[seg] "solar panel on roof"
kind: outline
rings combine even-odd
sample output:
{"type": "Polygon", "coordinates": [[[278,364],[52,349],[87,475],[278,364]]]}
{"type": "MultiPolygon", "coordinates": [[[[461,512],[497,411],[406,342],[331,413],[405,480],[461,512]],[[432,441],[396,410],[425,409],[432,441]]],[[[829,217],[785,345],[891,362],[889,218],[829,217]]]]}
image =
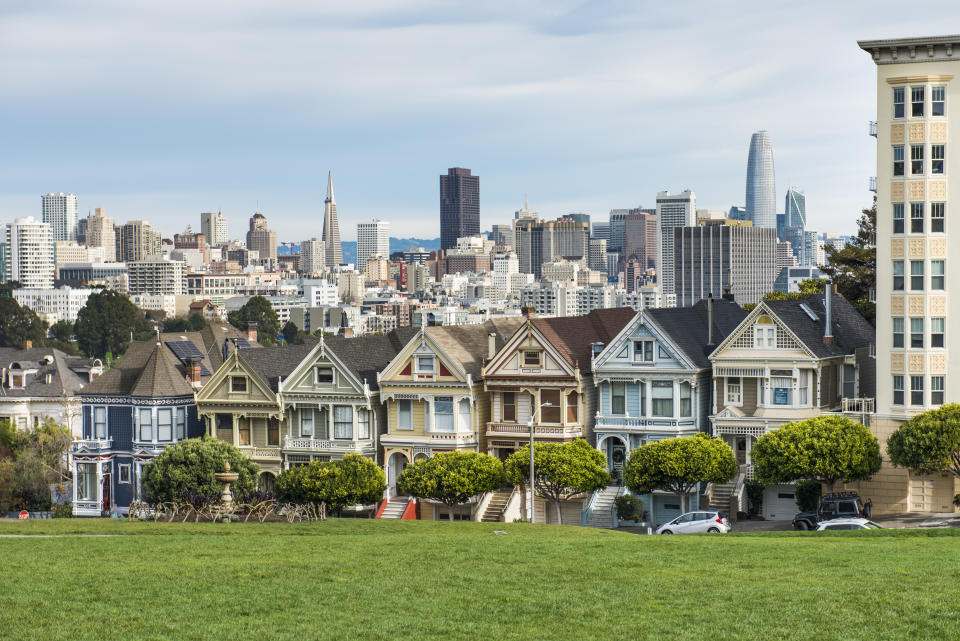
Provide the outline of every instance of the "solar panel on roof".
{"type": "Polygon", "coordinates": [[[247,340],[247,339],[239,337],[235,339],[237,348],[240,349],[247,349],[252,348],[251,344],[247,340]]]}
{"type": "Polygon", "coordinates": [[[800,308],[815,322],[819,320],[818,315],[809,307],[805,304],[801,303],[800,308]]]}
{"type": "Polygon", "coordinates": [[[203,353],[190,341],[186,340],[184,341],[171,341],[166,343],[166,344],[181,362],[185,363],[190,357],[203,358],[203,353]]]}

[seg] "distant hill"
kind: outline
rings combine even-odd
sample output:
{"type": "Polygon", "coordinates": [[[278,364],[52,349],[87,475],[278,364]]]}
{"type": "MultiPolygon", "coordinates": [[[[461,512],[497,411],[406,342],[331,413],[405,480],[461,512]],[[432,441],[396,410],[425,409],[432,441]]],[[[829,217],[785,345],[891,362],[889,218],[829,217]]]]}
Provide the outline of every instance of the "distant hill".
{"type": "MultiPolygon", "coordinates": [[[[429,239],[409,238],[400,238],[390,237],[390,252],[404,251],[420,247],[428,251],[436,250],[440,248],[440,238],[429,239]]],[[[357,255],[356,241],[342,241],[343,259],[345,263],[356,263],[357,255]]],[[[299,253],[300,249],[299,245],[287,246],[282,244],[278,249],[278,254],[285,255],[292,253],[299,253]]]]}

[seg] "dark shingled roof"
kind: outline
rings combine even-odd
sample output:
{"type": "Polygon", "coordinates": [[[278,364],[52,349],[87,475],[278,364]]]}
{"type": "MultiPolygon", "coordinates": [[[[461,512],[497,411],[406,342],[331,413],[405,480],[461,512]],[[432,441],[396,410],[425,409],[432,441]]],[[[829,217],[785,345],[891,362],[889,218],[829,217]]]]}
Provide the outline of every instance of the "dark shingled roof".
{"type": "Polygon", "coordinates": [[[82,391],[82,395],[97,395],[122,396],[130,394],[137,382],[143,369],[156,348],[156,339],[144,341],[136,341],[130,344],[120,360],[113,363],[110,369],[86,386],[82,391]]]}
{"type": "Polygon", "coordinates": [[[20,388],[8,388],[9,377],[5,377],[0,383],[0,395],[7,397],[19,397],[32,398],[74,396],[87,384],[88,376],[87,372],[92,365],[92,359],[70,356],[57,349],[48,346],[28,349],[8,348],[0,348],[0,366],[8,371],[16,363],[23,370],[37,370],[35,374],[28,375],[26,387],[20,388]],[[46,382],[46,376],[50,374],[50,384],[46,382]]]}
{"type": "Polygon", "coordinates": [[[240,349],[239,354],[241,359],[251,367],[269,386],[273,392],[278,392],[280,377],[287,378],[321,339],[310,336],[304,339],[304,344],[255,349],[240,349]]]}
{"type": "Polygon", "coordinates": [[[445,353],[458,362],[466,373],[470,374],[474,382],[479,381],[484,360],[489,358],[489,334],[495,334],[495,347],[498,352],[525,321],[525,317],[491,319],[479,325],[441,326],[428,327],[426,331],[445,353]]]}
{"type": "Polygon", "coordinates": [[[417,334],[419,329],[411,327],[401,327],[382,335],[364,335],[353,337],[345,337],[339,336],[325,339],[325,348],[331,350],[358,379],[362,383],[365,379],[371,390],[378,390],[377,376],[417,334]]]}
{"type": "Polygon", "coordinates": [[[193,394],[193,388],[186,379],[185,372],[178,370],[179,361],[166,346],[156,343],[146,362],[142,368],[130,392],[130,396],[142,398],[155,398],[189,396],[193,394]]]}
{"type": "Polygon", "coordinates": [[[833,293],[831,309],[834,345],[829,347],[823,340],[826,325],[825,320],[824,294],[814,294],[799,300],[765,302],[767,307],[819,358],[850,354],[857,348],[869,346],[875,342],[875,330],[842,295],[833,293]],[[803,303],[817,315],[818,320],[812,320],[801,307],[803,303]]]}
{"type": "MultiPolygon", "coordinates": [[[[209,322],[201,331],[170,332],[161,334],[161,340],[166,343],[186,340],[194,344],[204,356],[202,363],[210,374],[214,372],[223,364],[222,345],[225,339],[231,341],[235,338],[246,338],[246,333],[239,330],[227,323],[219,322],[209,322]]],[[[232,341],[228,346],[228,353],[232,353],[234,349],[232,341]]],[[[259,344],[255,342],[250,342],[250,347],[259,348],[259,344]]],[[[202,380],[206,381],[207,375],[202,380]]]]}
{"type": "Polygon", "coordinates": [[[584,316],[552,318],[535,318],[530,321],[557,350],[561,353],[571,366],[578,366],[583,374],[591,373],[592,342],[600,342],[607,346],[636,314],[632,308],[623,308],[597,309],[584,316]]]}
{"type": "MultiPolygon", "coordinates": [[[[711,366],[708,356],[713,348],[708,349],[708,300],[701,300],[691,307],[646,309],[643,313],[655,322],[668,336],[673,343],[683,351],[684,355],[699,368],[707,368],[711,366]]],[[[713,340],[712,348],[718,346],[743,320],[748,314],[735,302],[724,299],[714,299],[713,340]]]]}

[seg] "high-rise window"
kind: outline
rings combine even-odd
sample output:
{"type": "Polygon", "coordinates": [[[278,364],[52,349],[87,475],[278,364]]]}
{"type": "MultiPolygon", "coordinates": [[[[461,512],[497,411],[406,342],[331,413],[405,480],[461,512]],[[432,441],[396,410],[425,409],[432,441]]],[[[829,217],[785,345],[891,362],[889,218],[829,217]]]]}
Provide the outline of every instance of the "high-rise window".
{"type": "Polygon", "coordinates": [[[920,202],[921,203],[911,203],[911,233],[923,233],[924,225],[924,203],[920,202]]]}
{"type": "Polygon", "coordinates": [[[893,148],[893,176],[904,176],[904,145],[895,145],[893,148]]]}
{"type": "Polygon", "coordinates": [[[932,103],[931,106],[931,116],[943,116],[945,113],[945,86],[936,86],[932,87],[931,98],[932,103]]]}
{"type": "Polygon", "coordinates": [[[903,118],[905,114],[905,92],[903,87],[897,87],[893,89],[893,104],[894,118],[903,118]]]}
{"type": "Polygon", "coordinates": [[[911,87],[911,113],[913,117],[922,117],[924,114],[924,87],[911,87]]]}
{"type": "Polygon", "coordinates": [[[924,262],[922,261],[910,261],[911,281],[911,290],[920,291],[924,289],[924,262]]]}
{"type": "Polygon", "coordinates": [[[923,405],[924,399],[924,376],[910,376],[911,384],[911,405],[918,406],[923,405]]]}
{"type": "Polygon", "coordinates": [[[898,234],[904,233],[904,203],[893,203],[893,233],[898,234]]]}
{"type": "Polygon", "coordinates": [[[904,290],[904,281],[905,277],[904,268],[904,261],[900,260],[896,261],[893,261],[893,291],[900,291],[904,290]]]}
{"type": "Polygon", "coordinates": [[[941,233],[945,231],[945,203],[941,202],[936,203],[931,203],[931,232],[941,233]]]}
{"type": "Polygon", "coordinates": [[[892,318],[893,332],[893,348],[904,348],[904,318],[892,318]]]}
{"type": "Polygon", "coordinates": [[[941,260],[931,261],[931,289],[936,290],[941,290],[945,289],[945,261],[941,260]]]}
{"type": "Polygon", "coordinates": [[[915,175],[920,175],[924,173],[923,165],[924,155],[924,147],[921,143],[920,145],[911,145],[911,173],[915,175]]]}
{"type": "Polygon", "coordinates": [[[924,340],[924,318],[910,318],[911,340],[911,348],[923,348],[924,340]]]}
{"type": "Polygon", "coordinates": [[[900,375],[893,375],[893,405],[904,405],[904,376],[900,375]]]}
{"type": "Polygon", "coordinates": [[[935,318],[931,318],[931,325],[930,329],[931,335],[931,347],[937,347],[941,348],[945,346],[945,318],[939,317],[935,318]]]}
{"type": "Polygon", "coordinates": [[[931,405],[942,405],[944,402],[944,393],[945,381],[944,376],[931,376],[931,405]]]}
{"type": "Polygon", "coordinates": [[[944,174],[945,152],[945,145],[941,144],[931,145],[931,174],[944,174]]]}

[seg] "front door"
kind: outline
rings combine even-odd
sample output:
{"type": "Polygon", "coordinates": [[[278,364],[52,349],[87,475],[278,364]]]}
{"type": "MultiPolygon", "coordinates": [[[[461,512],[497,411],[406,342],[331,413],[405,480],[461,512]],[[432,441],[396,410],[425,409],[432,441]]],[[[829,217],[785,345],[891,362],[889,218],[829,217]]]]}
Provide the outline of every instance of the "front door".
{"type": "Polygon", "coordinates": [[[398,495],[398,491],[396,486],[397,480],[407,464],[407,459],[402,453],[395,453],[391,455],[388,466],[388,492],[391,497],[398,495]]]}
{"type": "Polygon", "coordinates": [[[102,506],[101,511],[105,514],[109,514],[111,510],[111,474],[104,474],[102,478],[102,506]]]}
{"type": "Polygon", "coordinates": [[[608,460],[610,473],[615,483],[620,483],[622,478],[622,468],[626,458],[626,447],[619,439],[611,438],[608,441],[608,460]]]}

